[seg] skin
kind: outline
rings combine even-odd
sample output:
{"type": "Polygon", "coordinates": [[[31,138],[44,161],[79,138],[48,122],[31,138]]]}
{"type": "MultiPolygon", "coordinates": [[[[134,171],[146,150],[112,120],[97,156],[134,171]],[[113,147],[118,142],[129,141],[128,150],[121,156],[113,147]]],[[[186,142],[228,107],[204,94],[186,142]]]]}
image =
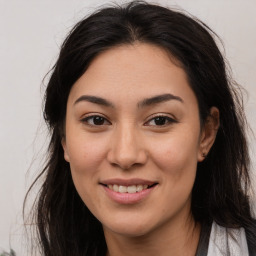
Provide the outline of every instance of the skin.
{"type": "Polygon", "coordinates": [[[188,83],[186,75],[182,68],[174,64],[171,57],[162,48],[148,44],[136,43],[132,45],[124,45],[113,48],[102,53],[94,59],[88,69],[73,86],[68,97],[65,130],[65,137],[62,141],[65,158],[70,164],[73,181],[80,196],[89,209],[102,224],[108,248],[108,256],[133,255],[195,255],[200,235],[200,225],[195,223],[191,214],[191,195],[196,173],[197,163],[204,160],[203,154],[208,153],[214,141],[218,127],[218,110],[213,107],[210,115],[205,125],[200,127],[198,104],[196,97],[188,83]],[[137,203],[129,204],[121,204],[114,201],[109,197],[100,183],[105,180],[114,178],[128,179],[133,178],[139,178],[157,182],[157,184],[147,197],[137,203]],[[162,101],[152,104],[144,104],[146,99],[165,94],[173,94],[176,98],[162,101]],[[109,102],[109,107],[89,100],[83,95],[88,95],[102,98],[109,102]],[[99,126],[93,116],[103,117],[99,126]],[[159,115],[163,116],[161,126],[156,120],[159,115]]]}

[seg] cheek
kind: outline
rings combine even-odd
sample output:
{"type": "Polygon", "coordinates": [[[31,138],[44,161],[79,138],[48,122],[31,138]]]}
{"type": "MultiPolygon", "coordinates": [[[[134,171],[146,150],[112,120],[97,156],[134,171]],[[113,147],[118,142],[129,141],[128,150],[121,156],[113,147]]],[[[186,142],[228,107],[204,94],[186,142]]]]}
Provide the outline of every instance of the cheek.
{"type": "Polygon", "coordinates": [[[191,194],[195,179],[197,167],[197,140],[192,136],[185,136],[183,137],[175,136],[165,140],[165,143],[159,147],[155,146],[154,157],[153,159],[155,164],[161,171],[164,179],[162,179],[163,191],[162,196],[159,200],[160,209],[163,215],[169,215],[170,212],[175,215],[177,213],[185,206],[190,199],[191,194]]]}
{"type": "Polygon", "coordinates": [[[105,145],[104,141],[100,138],[91,138],[90,136],[86,136],[85,133],[76,133],[75,137],[71,133],[67,132],[66,136],[67,150],[68,151],[70,167],[73,181],[78,193],[84,202],[88,204],[90,200],[90,194],[93,189],[97,184],[99,178],[100,170],[105,158],[105,145]]]}
{"type": "Polygon", "coordinates": [[[69,153],[70,161],[70,166],[72,178],[77,191],[83,201],[87,206],[87,207],[93,211],[95,198],[98,196],[93,192],[98,183],[101,166],[104,159],[104,147],[100,141],[101,140],[95,140],[91,141],[90,138],[83,136],[71,136],[72,140],[68,140],[67,136],[67,146],[69,153]]]}
{"type": "Polygon", "coordinates": [[[70,160],[70,164],[72,169],[77,173],[81,175],[90,175],[91,172],[96,173],[99,166],[104,159],[106,150],[107,142],[103,142],[106,140],[95,134],[93,136],[89,136],[84,133],[80,134],[77,133],[76,136],[74,136],[67,134],[67,147],[70,160]]]}
{"type": "Polygon", "coordinates": [[[197,162],[198,142],[198,137],[194,134],[190,132],[185,132],[180,135],[176,134],[172,134],[164,139],[164,143],[162,143],[160,147],[158,143],[151,144],[152,154],[154,161],[160,168],[160,169],[164,170],[172,175],[176,175],[180,176],[185,172],[196,171],[197,162]]]}

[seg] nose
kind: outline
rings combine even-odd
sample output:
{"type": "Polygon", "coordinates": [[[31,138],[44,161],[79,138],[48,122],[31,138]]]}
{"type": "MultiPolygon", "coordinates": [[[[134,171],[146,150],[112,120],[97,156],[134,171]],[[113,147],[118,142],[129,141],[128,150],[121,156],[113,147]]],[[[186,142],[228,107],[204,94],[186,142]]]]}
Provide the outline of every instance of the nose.
{"type": "Polygon", "coordinates": [[[140,135],[132,125],[128,125],[116,129],[116,130],[113,134],[111,141],[110,149],[107,157],[109,162],[113,165],[119,166],[122,170],[127,170],[136,165],[142,165],[146,163],[147,159],[147,154],[145,149],[143,145],[142,139],[140,135]]]}

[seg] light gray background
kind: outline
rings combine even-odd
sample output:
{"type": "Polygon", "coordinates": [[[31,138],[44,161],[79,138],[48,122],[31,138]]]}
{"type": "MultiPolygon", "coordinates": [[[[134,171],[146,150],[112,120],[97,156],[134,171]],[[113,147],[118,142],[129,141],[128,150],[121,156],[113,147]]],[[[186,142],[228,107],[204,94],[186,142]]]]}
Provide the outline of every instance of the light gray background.
{"type": "MultiPolygon", "coordinates": [[[[46,128],[43,123],[41,111],[44,88],[42,84],[43,77],[55,62],[59,47],[72,25],[86,14],[93,11],[97,7],[110,1],[90,0],[85,1],[79,0],[22,0],[0,0],[0,246],[8,250],[10,244],[21,255],[27,255],[24,248],[26,243],[23,236],[21,211],[25,192],[41,166],[46,148],[47,142],[47,135],[46,128]]],[[[256,132],[256,39],[256,0],[169,0],[155,1],[164,5],[180,7],[198,17],[211,27],[224,41],[226,56],[231,65],[235,79],[249,92],[245,99],[245,104],[247,116],[252,129],[256,132]]],[[[250,134],[250,146],[252,150],[252,158],[255,167],[256,139],[250,134]]]]}

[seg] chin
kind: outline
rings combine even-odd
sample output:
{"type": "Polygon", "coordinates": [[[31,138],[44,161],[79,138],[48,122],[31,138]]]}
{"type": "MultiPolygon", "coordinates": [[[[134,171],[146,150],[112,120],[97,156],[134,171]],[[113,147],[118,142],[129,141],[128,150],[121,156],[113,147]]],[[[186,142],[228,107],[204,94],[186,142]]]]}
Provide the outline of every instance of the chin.
{"type": "Polygon", "coordinates": [[[108,229],[112,232],[124,237],[130,237],[128,238],[137,237],[141,237],[146,235],[149,233],[150,229],[147,228],[143,229],[142,229],[137,226],[131,225],[133,226],[129,225],[129,226],[120,227],[116,228],[108,229]]]}
{"type": "Polygon", "coordinates": [[[103,225],[103,227],[104,231],[108,231],[111,232],[127,237],[135,237],[144,236],[150,233],[151,230],[154,229],[153,224],[152,226],[152,221],[148,221],[147,222],[145,218],[131,218],[129,219],[124,217],[118,220],[120,220],[121,221],[116,221],[113,223],[108,222],[107,225],[103,225]]]}

